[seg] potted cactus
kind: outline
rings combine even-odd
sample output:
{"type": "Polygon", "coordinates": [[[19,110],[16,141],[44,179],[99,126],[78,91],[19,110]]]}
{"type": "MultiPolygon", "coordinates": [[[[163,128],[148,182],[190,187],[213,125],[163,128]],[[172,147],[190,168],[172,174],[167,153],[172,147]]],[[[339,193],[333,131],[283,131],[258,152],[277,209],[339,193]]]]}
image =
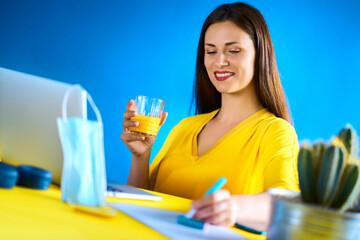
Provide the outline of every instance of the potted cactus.
{"type": "Polygon", "coordinates": [[[360,191],[360,169],[358,155],[358,138],[354,129],[349,124],[328,144],[319,142],[311,146],[306,143],[302,145],[298,157],[298,166],[299,180],[301,192],[300,196],[296,198],[287,198],[279,196],[273,196],[273,209],[270,226],[267,239],[360,239],[360,214],[353,207],[357,203],[360,191]]]}

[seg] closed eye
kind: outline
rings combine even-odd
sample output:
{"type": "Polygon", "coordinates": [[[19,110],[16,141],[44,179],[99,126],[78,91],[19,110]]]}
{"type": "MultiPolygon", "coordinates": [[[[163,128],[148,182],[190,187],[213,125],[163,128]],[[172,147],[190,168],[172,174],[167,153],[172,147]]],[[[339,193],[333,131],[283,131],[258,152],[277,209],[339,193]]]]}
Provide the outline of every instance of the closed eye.
{"type": "Polygon", "coordinates": [[[230,50],[229,52],[232,54],[236,54],[240,52],[240,50],[230,50]]]}
{"type": "Polygon", "coordinates": [[[216,51],[207,51],[206,54],[212,55],[216,54],[216,51]]]}

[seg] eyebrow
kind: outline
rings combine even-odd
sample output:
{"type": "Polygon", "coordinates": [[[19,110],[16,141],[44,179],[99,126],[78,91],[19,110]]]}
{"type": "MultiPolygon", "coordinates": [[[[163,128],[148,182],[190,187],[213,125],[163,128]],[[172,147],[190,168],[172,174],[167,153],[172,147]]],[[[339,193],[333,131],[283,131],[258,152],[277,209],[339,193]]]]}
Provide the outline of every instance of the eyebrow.
{"type": "MultiPolygon", "coordinates": [[[[227,46],[234,44],[237,44],[239,42],[233,41],[232,42],[228,42],[224,44],[227,46]]],[[[210,43],[207,43],[205,44],[206,46],[215,47],[215,45],[210,43]]]]}

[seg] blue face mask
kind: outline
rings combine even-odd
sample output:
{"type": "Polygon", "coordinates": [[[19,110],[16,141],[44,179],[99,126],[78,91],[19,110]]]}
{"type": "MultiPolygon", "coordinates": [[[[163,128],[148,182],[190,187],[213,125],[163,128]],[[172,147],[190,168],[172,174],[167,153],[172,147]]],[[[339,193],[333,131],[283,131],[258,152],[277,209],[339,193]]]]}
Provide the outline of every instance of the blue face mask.
{"type": "Polygon", "coordinates": [[[100,113],[90,95],[87,93],[87,98],[97,117],[97,121],[92,121],[85,118],[75,117],[67,118],[67,104],[70,93],[76,89],[84,90],[78,85],[69,89],[65,94],[62,106],[62,118],[57,119],[58,128],[63,150],[64,161],[61,184],[62,201],[73,204],[78,204],[92,206],[105,206],[106,175],[105,170],[105,165],[103,141],[103,127],[100,113]]]}

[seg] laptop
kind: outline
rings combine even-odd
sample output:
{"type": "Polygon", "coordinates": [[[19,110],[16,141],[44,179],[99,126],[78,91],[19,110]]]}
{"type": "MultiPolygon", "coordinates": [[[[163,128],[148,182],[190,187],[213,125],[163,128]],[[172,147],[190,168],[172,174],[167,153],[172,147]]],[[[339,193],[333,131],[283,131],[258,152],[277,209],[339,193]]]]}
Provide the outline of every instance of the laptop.
{"type": "Polygon", "coordinates": [[[119,183],[112,182],[108,180],[107,187],[107,191],[105,195],[108,197],[119,198],[133,199],[140,200],[161,201],[162,197],[145,191],[131,186],[119,183]]]}
{"type": "MultiPolygon", "coordinates": [[[[52,182],[60,186],[63,160],[62,148],[57,128],[56,119],[61,116],[61,109],[63,98],[65,93],[72,85],[39,77],[0,67],[0,154],[2,161],[15,165],[23,164],[36,166],[47,170],[51,172],[53,177],[52,182]]],[[[86,97],[86,91],[74,90],[69,98],[68,107],[68,115],[73,116],[86,117],[87,112],[86,97]]]]}
{"type": "MultiPolygon", "coordinates": [[[[56,119],[61,116],[61,107],[65,93],[72,85],[0,67],[0,154],[1,160],[7,163],[15,165],[30,165],[42,168],[51,172],[53,177],[52,182],[60,187],[63,162],[63,153],[57,127],[56,119]]],[[[148,200],[161,200],[161,197],[127,185],[111,182],[108,187],[108,191],[104,195],[113,197],[148,200]]],[[[68,106],[68,116],[87,117],[87,106],[86,91],[75,89],[69,97],[68,106]]]]}

